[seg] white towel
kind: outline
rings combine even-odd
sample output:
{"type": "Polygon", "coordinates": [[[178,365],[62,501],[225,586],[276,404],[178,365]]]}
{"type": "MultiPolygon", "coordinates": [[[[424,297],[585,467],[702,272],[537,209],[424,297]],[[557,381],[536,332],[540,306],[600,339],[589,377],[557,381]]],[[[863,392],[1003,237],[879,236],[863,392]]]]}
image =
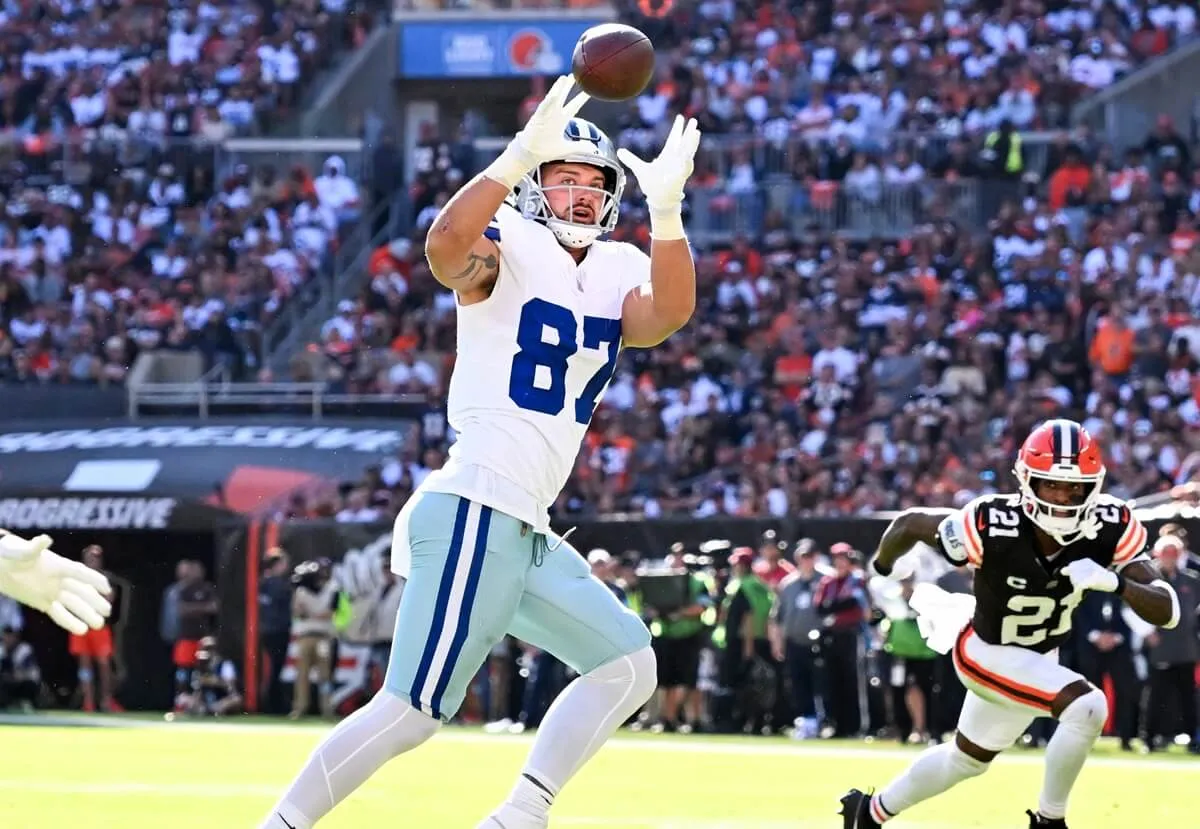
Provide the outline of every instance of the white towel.
{"type": "Polygon", "coordinates": [[[950,593],[931,583],[922,583],[915,586],[909,603],[912,609],[917,612],[918,627],[930,648],[941,654],[947,654],[953,647],[958,635],[972,619],[977,601],[973,595],[950,593]]]}

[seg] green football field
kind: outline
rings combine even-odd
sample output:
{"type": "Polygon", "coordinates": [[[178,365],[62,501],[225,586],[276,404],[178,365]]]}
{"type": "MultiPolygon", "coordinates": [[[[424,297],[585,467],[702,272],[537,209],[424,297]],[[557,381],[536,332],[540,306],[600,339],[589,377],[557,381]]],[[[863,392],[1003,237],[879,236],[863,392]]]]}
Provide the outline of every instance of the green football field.
{"type": "MultiPolygon", "coordinates": [[[[0,828],[21,829],[171,827],[175,829],[253,829],[326,728],[267,724],[174,724],[80,718],[79,723],[108,722],[112,727],[0,725],[0,828]]],[[[655,829],[840,829],[836,800],[847,787],[880,785],[902,768],[913,752],[890,745],[855,743],[796,743],[783,740],[621,734],[611,742],[560,797],[550,826],[655,829]]],[[[490,736],[475,730],[448,729],[416,752],[397,759],[320,826],[332,829],[384,826],[418,829],[471,829],[507,792],[530,743],[530,737],[490,736]]],[[[1183,755],[1145,757],[1122,754],[1105,745],[1089,763],[1072,800],[1071,825],[1077,829],[1200,826],[1200,762],[1183,755]]],[[[890,825],[898,829],[977,827],[1026,829],[1025,809],[1036,803],[1041,773],[1041,753],[1018,750],[999,760],[990,772],[938,800],[916,808],[890,825]]]]}

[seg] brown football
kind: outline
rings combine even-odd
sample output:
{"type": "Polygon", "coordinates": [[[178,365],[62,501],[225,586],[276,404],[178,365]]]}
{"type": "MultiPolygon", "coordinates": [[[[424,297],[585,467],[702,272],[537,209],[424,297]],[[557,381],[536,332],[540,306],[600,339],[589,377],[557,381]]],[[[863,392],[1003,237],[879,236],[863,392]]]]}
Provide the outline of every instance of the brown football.
{"type": "Polygon", "coordinates": [[[587,29],[580,38],[575,48],[572,60],[572,71],[577,84],[593,98],[606,101],[621,101],[635,97],[643,91],[653,77],[655,65],[655,55],[652,43],[640,30],[623,24],[606,23],[587,29]]]}

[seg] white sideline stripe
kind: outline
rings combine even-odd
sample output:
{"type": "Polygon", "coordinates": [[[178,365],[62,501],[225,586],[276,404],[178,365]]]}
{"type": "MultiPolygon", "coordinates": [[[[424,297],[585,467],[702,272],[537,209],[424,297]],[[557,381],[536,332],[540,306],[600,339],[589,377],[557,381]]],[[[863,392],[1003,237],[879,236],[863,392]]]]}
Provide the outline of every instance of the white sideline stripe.
{"type": "MultiPolygon", "coordinates": [[[[763,744],[728,742],[703,738],[641,739],[619,736],[606,742],[602,750],[643,751],[647,752],[749,756],[777,756],[822,759],[874,760],[912,760],[917,754],[917,750],[898,748],[869,748],[816,741],[808,743],[763,740],[763,744]]],[[[165,729],[202,732],[240,732],[265,734],[325,736],[332,729],[329,725],[293,725],[254,723],[240,724],[225,722],[180,722],[126,721],[119,726],[134,729],[165,729]]],[[[1103,767],[1121,769],[1195,773],[1198,767],[1195,760],[1181,757],[1177,760],[1139,756],[1127,757],[1095,756],[1088,759],[1086,767],[1103,767]]],[[[436,741],[473,745],[508,742],[519,745],[531,745],[535,735],[490,735],[445,729],[435,737],[436,741]]],[[[993,762],[1010,765],[1044,766],[1044,756],[1041,752],[1029,753],[1024,748],[1015,748],[1002,754],[993,762]]]]}
{"type": "MultiPolygon", "coordinates": [[[[618,738],[607,741],[603,750],[625,750],[691,754],[696,753],[748,756],[787,756],[825,759],[876,760],[910,760],[917,756],[917,751],[898,748],[866,748],[832,745],[808,745],[793,743],[769,745],[730,743],[702,739],[682,739],[657,741],[653,739],[618,738]]],[[[1138,757],[1130,758],[1097,756],[1088,759],[1087,767],[1098,767],[1196,772],[1196,764],[1183,758],[1178,761],[1138,757]]],[[[531,735],[491,735],[442,733],[435,740],[476,744],[491,741],[508,741],[516,743],[532,743],[531,735]]],[[[1014,748],[1008,753],[1002,753],[995,762],[1011,765],[1044,765],[1043,754],[1025,754],[1025,749],[1014,748]]]]}

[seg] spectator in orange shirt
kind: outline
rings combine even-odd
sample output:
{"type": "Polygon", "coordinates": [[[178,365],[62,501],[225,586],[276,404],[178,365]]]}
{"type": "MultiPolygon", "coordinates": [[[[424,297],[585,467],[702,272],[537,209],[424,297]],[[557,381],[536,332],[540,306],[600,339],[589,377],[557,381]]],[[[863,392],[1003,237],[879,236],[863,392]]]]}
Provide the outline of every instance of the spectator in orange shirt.
{"type": "Polygon", "coordinates": [[[368,272],[371,277],[386,276],[393,273],[400,273],[407,281],[411,272],[411,266],[408,260],[409,253],[411,249],[411,243],[408,239],[400,238],[388,242],[380,246],[373,251],[368,262],[368,272]]]}
{"type": "Polygon", "coordinates": [[[1077,145],[1071,144],[1066,150],[1062,165],[1051,175],[1048,187],[1048,195],[1051,208],[1056,211],[1066,206],[1071,196],[1075,194],[1077,199],[1085,195],[1090,185],[1091,173],[1077,145]]]}
{"type": "Polygon", "coordinates": [[[1135,354],[1134,348],[1135,334],[1125,323],[1123,312],[1114,306],[1104,318],[1100,321],[1089,350],[1089,359],[1113,380],[1123,381],[1132,366],[1135,354]]]}
{"type": "Polygon", "coordinates": [[[761,254],[750,246],[749,242],[743,235],[734,239],[731,250],[718,253],[716,258],[718,266],[723,270],[726,264],[730,262],[739,262],[742,266],[743,272],[755,279],[763,274],[763,262],[761,254]]]}
{"type": "Polygon", "coordinates": [[[781,389],[788,400],[795,401],[805,389],[812,376],[813,358],[805,350],[802,335],[790,331],[786,338],[786,352],[780,355],[775,361],[773,378],[776,385],[781,389]]]}

